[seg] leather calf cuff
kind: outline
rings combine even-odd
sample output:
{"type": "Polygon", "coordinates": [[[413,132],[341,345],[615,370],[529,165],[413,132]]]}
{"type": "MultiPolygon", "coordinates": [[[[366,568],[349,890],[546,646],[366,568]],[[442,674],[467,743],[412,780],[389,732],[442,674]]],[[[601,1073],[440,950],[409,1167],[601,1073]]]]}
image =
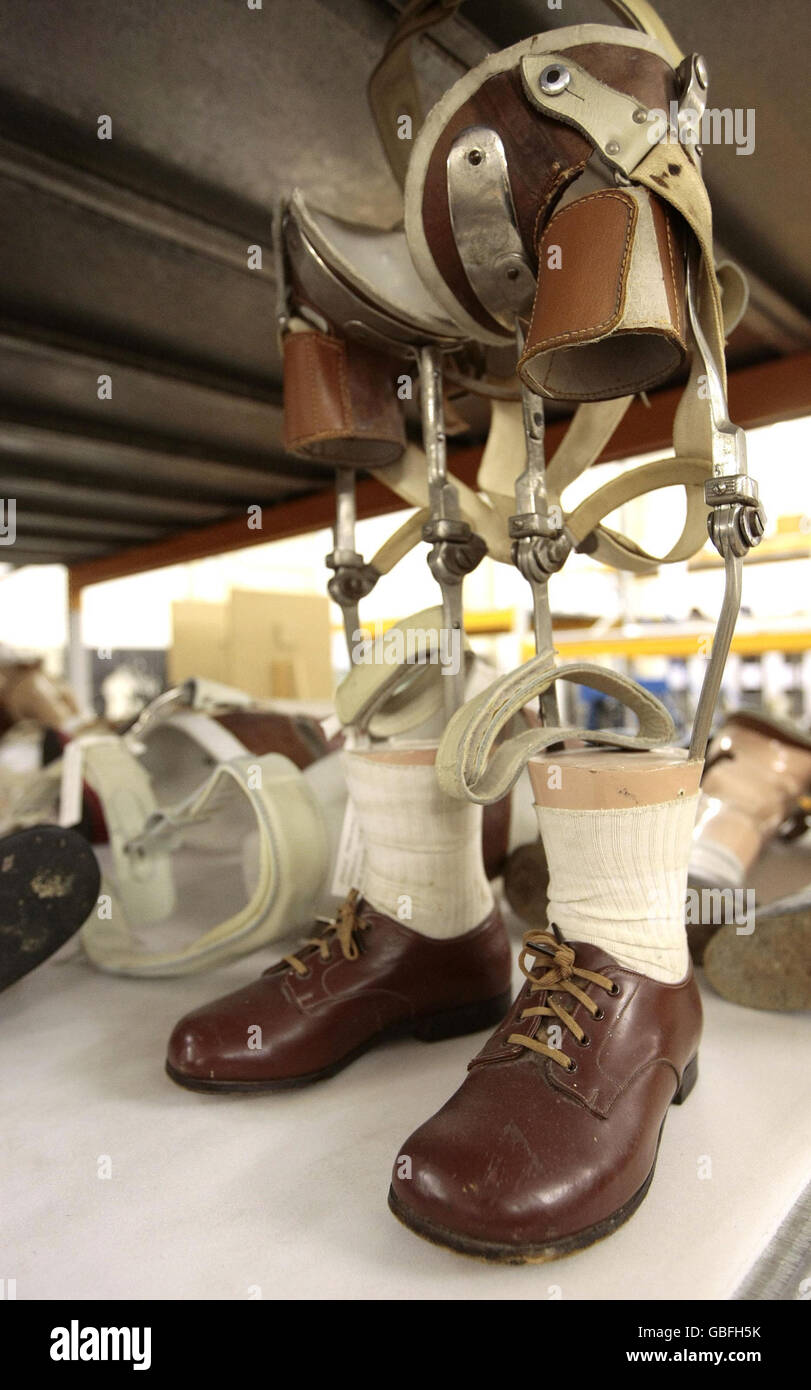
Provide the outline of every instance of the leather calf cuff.
{"type": "Polygon", "coordinates": [[[628,187],[600,190],[564,205],[549,221],[540,240],[537,290],[524,353],[518,366],[521,377],[533,389],[546,397],[583,401],[609,399],[647,389],[668,378],[686,358],[686,329],[683,232],[679,220],[659,199],[641,187],[628,187]]]}
{"type": "Polygon", "coordinates": [[[385,466],[398,460],[405,447],[405,428],[395,389],[395,365],[392,360],[346,339],[313,330],[287,333],[284,339],[284,446],[289,452],[311,459],[350,467],[371,468],[385,466]]]}

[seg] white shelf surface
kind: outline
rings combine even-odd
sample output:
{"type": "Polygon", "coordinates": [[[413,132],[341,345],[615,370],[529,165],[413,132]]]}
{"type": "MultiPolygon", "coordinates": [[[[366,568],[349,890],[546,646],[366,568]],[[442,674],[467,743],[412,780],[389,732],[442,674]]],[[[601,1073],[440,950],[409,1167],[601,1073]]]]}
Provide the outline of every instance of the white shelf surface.
{"type": "Polygon", "coordinates": [[[808,1017],[744,1011],[703,988],[706,1015],[698,1084],[685,1106],[670,1108],[651,1192],[631,1221],[609,1239],[570,1258],[540,1266],[500,1267],[454,1255],[418,1239],[394,1221],[385,1204],[391,1166],[404,1140],[459,1084],[482,1035],[431,1045],[405,1040],[370,1052],[337,1077],[298,1092],[254,1097],[200,1095],[177,1088],[163,1072],[165,1042],[175,1021],[189,1009],[254,977],[275,957],[266,952],[213,973],[172,981],[129,981],[96,973],[73,943],[0,998],[0,1054],[4,1084],[4,1120],[0,1142],[0,1202],[4,1214],[3,1277],[16,1280],[17,1298],[304,1299],[702,1299],[731,1297],[789,1213],[807,1181],[811,1146],[811,1069],[808,1065],[808,1017]],[[98,1177],[100,1157],[111,1159],[112,1177],[98,1177]]]}

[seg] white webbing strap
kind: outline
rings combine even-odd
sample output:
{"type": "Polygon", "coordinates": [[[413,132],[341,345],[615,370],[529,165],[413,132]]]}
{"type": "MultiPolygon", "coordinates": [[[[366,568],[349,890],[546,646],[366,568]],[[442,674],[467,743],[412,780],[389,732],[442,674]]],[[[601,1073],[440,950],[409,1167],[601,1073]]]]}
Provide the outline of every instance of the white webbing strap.
{"type": "Polygon", "coordinates": [[[633,400],[634,396],[623,396],[611,400],[583,403],[576,410],[565,434],[546,469],[546,485],[551,498],[559,502],[566,487],[597,460],[620,424],[633,400]]]}
{"type": "MultiPolygon", "coordinates": [[[[430,515],[427,464],[424,451],[417,446],[409,445],[399,461],[383,470],[373,470],[373,475],[409,504],[425,511],[426,517],[430,515]]],[[[509,563],[509,546],[499,514],[490,504],[488,498],[481,496],[456,477],[450,476],[450,480],[456,488],[462,515],[476,533],[484,539],[491,556],[509,563]]],[[[421,524],[413,517],[407,520],[372,559],[372,565],[385,574],[391,567],[389,556],[400,558],[421,539],[421,524]],[[381,563],[389,567],[381,569],[381,563]]],[[[519,473],[524,463],[517,461],[519,473]]]]}
{"type": "MultiPolygon", "coordinates": [[[[392,626],[361,653],[336,691],[335,706],[340,723],[377,738],[385,738],[404,733],[431,719],[441,709],[443,702],[443,671],[456,653],[446,651],[443,636],[446,632],[442,607],[438,606],[417,613],[392,626]]],[[[467,667],[473,659],[465,639],[461,656],[467,667]]]]}
{"type": "Polygon", "coordinates": [[[688,510],[682,534],[668,553],[661,557],[654,556],[617,532],[607,532],[624,550],[629,548],[655,565],[687,559],[706,541],[706,507],[703,497],[703,483],[712,466],[704,459],[676,457],[663,459],[620,474],[595,492],[565,517],[565,525],[578,545],[597,528],[601,519],[620,506],[645,494],[665,487],[677,485],[684,486],[688,497],[688,510]],[[700,543],[696,547],[697,533],[699,524],[701,530],[700,543]],[[690,507],[691,494],[694,503],[690,507]]]}
{"type": "Polygon", "coordinates": [[[156,697],[144,707],[125,736],[131,744],[137,744],[145,733],[173,716],[177,710],[211,711],[218,708],[245,707],[255,703],[253,697],[238,689],[200,677],[193,677],[156,697]]]}
{"type": "MultiPolygon", "coordinates": [[[[195,744],[215,762],[224,762],[243,755],[248,751],[243,743],[232,733],[208,714],[200,713],[193,709],[181,708],[168,719],[159,721],[163,730],[168,729],[195,744]]],[[[150,736],[155,729],[149,729],[150,736]]]]}
{"type": "Polygon", "coordinates": [[[421,541],[423,525],[430,519],[430,510],[423,507],[410,517],[385,541],[372,558],[371,565],[381,575],[389,573],[393,567],[421,541]]]}
{"type": "Polygon", "coordinates": [[[538,657],[501,679],[457,710],[450,720],[440,742],[436,762],[439,784],[451,796],[484,804],[495,802],[511,790],[529,760],[556,742],[573,739],[605,746],[645,750],[671,742],[676,737],[673,721],[665,706],[643,687],[628,678],[589,663],[577,662],[550,669],[547,657],[538,657]],[[640,722],[636,736],[608,730],[590,730],[572,726],[531,728],[498,744],[498,739],[511,719],[558,680],[580,684],[614,697],[635,714],[640,722]]]}
{"type": "MultiPolygon", "coordinates": [[[[598,490],[569,513],[563,512],[563,524],[578,545],[591,533],[596,538],[592,557],[615,568],[647,573],[661,564],[691,558],[706,542],[706,508],[702,485],[713,469],[709,460],[695,455],[667,458],[630,469],[598,490]],[[687,506],[682,533],[663,557],[644,550],[637,542],[603,525],[601,519],[625,503],[664,486],[684,486],[687,506]]],[[[479,495],[455,479],[463,517],[487,544],[489,557],[502,563],[512,564],[511,545],[505,521],[516,510],[511,488],[523,467],[523,454],[501,446],[511,432],[505,421],[511,420],[517,440],[519,429],[523,451],[525,447],[521,409],[510,402],[495,402],[493,419],[498,421],[495,449],[487,442],[482,469],[489,485],[479,495]]],[[[559,504],[560,491],[596,460],[628,407],[629,397],[615,401],[581,404],[548,469],[549,501],[559,504]],[[576,437],[557,467],[559,453],[576,427],[576,437]]],[[[385,574],[420,540],[427,496],[427,467],[423,452],[412,445],[398,466],[398,477],[391,477],[392,469],[376,475],[404,499],[422,510],[403,524],[372,559],[373,566],[385,574]]],[[[696,384],[695,401],[700,401],[696,384]]]]}

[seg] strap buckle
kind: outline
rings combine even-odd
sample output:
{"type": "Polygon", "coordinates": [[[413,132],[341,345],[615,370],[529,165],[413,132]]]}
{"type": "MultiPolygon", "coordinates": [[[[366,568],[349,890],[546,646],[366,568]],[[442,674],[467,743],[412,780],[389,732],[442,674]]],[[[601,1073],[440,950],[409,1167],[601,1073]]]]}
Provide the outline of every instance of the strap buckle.
{"type": "Polygon", "coordinates": [[[693,149],[699,157],[702,152],[700,143],[700,132],[701,122],[705,111],[708,91],[708,73],[705,60],[700,54],[694,53],[684,58],[676,71],[681,84],[681,97],[677,114],[677,132],[680,143],[693,149]]]}

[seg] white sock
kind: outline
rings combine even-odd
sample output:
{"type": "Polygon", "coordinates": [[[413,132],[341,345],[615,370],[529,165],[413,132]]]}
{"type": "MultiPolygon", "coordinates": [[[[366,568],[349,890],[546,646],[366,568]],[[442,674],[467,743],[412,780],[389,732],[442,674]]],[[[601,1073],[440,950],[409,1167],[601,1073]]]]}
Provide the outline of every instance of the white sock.
{"type": "Polygon", "coordinates": [[[659,981],[678,982],[686,976],[689,959],[685,926],[685,905],[688,861],[698,797],[694,794],[659,804],[607,810],[554,809],[535,806],[550,873],[548,920],[557,925],[567,940],[599,945],[621,964],[659,981]]]}
{"type": "Polygon", "coordinates": [[[480,924],[493,909],[493,896],[484,870],[481,845],[482,807],[450,798],[438,785],[433,763],[389,763],[355,752],[344,754],[349,795],[365,841],[365,861],[357,887],[373,908],[401,921],[417,933],[436,938],[446,938],[465,933],[480,924]]]}

